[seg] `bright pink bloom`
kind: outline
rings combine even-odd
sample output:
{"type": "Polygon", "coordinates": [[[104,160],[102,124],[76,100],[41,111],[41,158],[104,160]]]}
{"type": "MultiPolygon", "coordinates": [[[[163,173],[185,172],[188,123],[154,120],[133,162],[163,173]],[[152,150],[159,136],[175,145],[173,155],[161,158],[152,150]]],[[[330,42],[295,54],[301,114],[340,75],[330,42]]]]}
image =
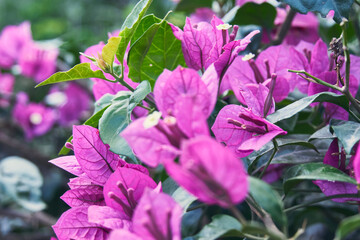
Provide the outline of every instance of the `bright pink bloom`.
{"type": "Polygon", "coordinates": [[[17,101],[15,106],[13,110],[13,118],[21,127],[24,130],[26,139],[29,140],[37,136],[41,136],[50,130],[55,122],[56,115],[53,109],[47,107],[42,104],[38,103],[29,103],[28,97],[26,93],[20,92],[17,97],[17,101]]]}
{"type": "Polygon", "coordinates": [[[199,199],[208,204],[217,204],[223,207],[230,207],[244,200],[248,192],[248,184],[246,172],[240,160],[230,151],[210,137],[206,136],[200,136],[184,142],[182,145],[182,153],[180,157],[179,164],[171,161],[165,163],[165,167],[168,173],[177,183],[199,199]]]}
{"type": "Polygon", "coordinates": [[[56,62],[58,55],[58,49],[55,48],[51,49],[46,49],[42,48],[33,42],[27,42],[24,46],[23,50],[20,53],[19,60],[19,64],[21,69],[21,73],[25,76],[34,79],[36,83],[38,83],[46,79],[52,75],[56,70],[56,62]]]}
{"type": "Polygon", "coordinates": [[[354,159],[353,164],[355,178],[360,185],[360,144],[358,144],[358,145],[354,159]]]}
{"type": "Polygon", "coordinates": [[[0,74],[0,107],[8,107],[9,105],[9,101],[11,94],[12,94],[15,81],[15,77],[13,75],[9,74],[1,74],[1,71],[0,74]]]}
{"type": "Polygon", "coordinates": [[[288,133],[265,119],[256,115],[250,110],[238,105],[226,105],[219,113],[212,128],[212,130],[218,142],[222,142],[225,143],[227,147],[233,150],[237,156],[244,157],[250,154],[251,152],[259,150],[259,149],[278,135],[284,135],[288,133]]]}
{"type": "Polygon", "coordinates": [[[138,205],[135,210],[133,218],[133,228],[132,232],[128,230],[119,229],[111,232],[109,240],[125,239],[130,240],[139,240],[143,239],[152,240],[169,240],[167,239],[177,240],[181,240],[181,232],[180,228],[181,224],[181,217],[183,212],[180,206],[169,196],[163,193],[157,193],[148,189],[144,193],[138,205]]]}
{"type": "Polygon", "coordinates": [[[15,64],[18,59],[19,54],[27,43],[32,41],[32,35],[31,30],[30,23],[26,21],[16,26],[13,25],[5,27],[2,31],[0,37],[0,67],[8,69],[15,64]]]}

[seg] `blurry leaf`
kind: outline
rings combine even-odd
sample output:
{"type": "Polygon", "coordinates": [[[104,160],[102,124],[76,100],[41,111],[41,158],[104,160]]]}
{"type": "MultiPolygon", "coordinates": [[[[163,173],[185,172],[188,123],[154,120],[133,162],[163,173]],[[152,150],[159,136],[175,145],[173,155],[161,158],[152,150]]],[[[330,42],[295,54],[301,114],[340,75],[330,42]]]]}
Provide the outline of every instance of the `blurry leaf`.
{"type": "Polygon", "coordinates": [[[179,187],[173,192],[172,197],[182,208],[184,212],[185,213],[187,209],[197,198],[189,193],[184,189],[181,187],[179,187]]]}
{"type": "Polygon", "coordinates": [[[276,16],[276,11],[275,7],[268,3],[259,4],[251,3],[253,2],[248,2],[238,9],[234,19],[231,22],[231,24],[240,25],[257,25],[270,29],[273,27],[275,18],[276,16]]]}
{"type": "Polygon", "coordinates": [[[133,81],[138,82],[145,80],[148,80],[153,87],[158,76],[162,73],[164,69],[174,70],[179,65],[185,66],[185,62],[182,51],[180,40],[176,39],[169,24],[165,21],[153,24],[132,46],[129,52],[128,60],[129,72],[129,76],[133,81]]]}
{"type": "Polygon", "coordinates": [[[295,185],[304,180],[320,180],[335,181],[346,182],[354,184],[357,184],[355,179],[349,176],[338,169],[333,167],[329,165],[326,165],[322,163],[308,163],[304,164],[298,165],[292,167],[288,169],[284,175],[284,190],[285,194],[289,192],[295,185]]]}
{"type": "Polygon", "coordinates": [[[350,154],[353,147],[360,139],[360,123],[349,121],[343,121],[334,119],[330,121],[330,126],[333,131],[342,144],[346,152],[346,153],[350,154]]]}
{"type": "Polygon", "coordinates": [[[111,37],[108,41],[108,43],[103,47],[102,52],[101,54],[104,61],[110,66],[112,66],[114,61],[115,55],[117,51],[121,38],[119,37],[111,37]]]}
{"type": "Polygon", "coordinates": [[[120,136],[121,131],[127,127],[130,122],[130,114],[128,114],[128,108],[129,100],[131,93],[127,91],[118,92],[112,101],[112,103],[109,108],[107,108],[102,116],[99,121],[99,130],[101,138],[104,143],[109,145],[111,151],[117,154],[126,156],[135,159],[131,149],[128,145],[126,141],[120,136]]]}
{"type": "Polygon", "coordinates": [[[267,212],[268,212],[276,224],[280,227],[286,226],[287,221],[286,216],[283,210],[284,210],[283,203],[278,193],[272,189],[270,185],[259,179],[253,177],[249,177],[250,183],[250,194],[261,207],[267,212]]]}
{"type": "Polygon", "coordinates": [[[347,18],[354,0],[300,0],[302,1],[296,0],[281,0],[284,2],[288,4],[297,11],[303,14],[305,14],[310,11],[313,12],[318,12],[323,16],[321,17],[326,17],[326,16],[330,10],[334,10],[335,12],[334,16],[334,20],[339,23],[342,21],[342,18],[347,18]]]}
{"type": "Polygon", "coordinates": [[[342,220],[337,230],[336,231],[335,240],[340,240],[344,238],[349,234],[355,230],[360,229],[360,214],[358,214],[356,215],[351,217],[345,218],[347,219],[342,220]]]}
{"type": "Polygon", "coordinates": [[[205,7],[211,8],[212,4],[212,1],[210,0],[180,0],[175,10],[176,11],[184,11],[189,13],[194,12],[196,8],[200,8],[205,7]]]}
{"type": "Polygon", "coordinates": [[[225,234],[230,231],[235,230],[236,232],[240,232],[242,228],[242,227],[239,221],[232,217],[228,215],[219,215],[212,216],[212,220],[210,224],[205,225],[201,231],[193,237],[193,239],[200,240],[213,240],[217,239],[225,234]]]}
{"type": "MultiPolygon", "coordinates": [[[[82,124],[84,125],[88,125],[97,128],[98,126],[99,120],[102,116],[105,111],[109,106],[108,104],[107,106],[103,108],[97,112],[86,121],[82,124]]],[[[71,150],[65,147],[65,144],[57,155],[67,155],[71,150]]],[[[66,142],[71,142],[71,141],[73,138],[73,136],[72,136],[68,138],[66,142]]]]}
{"type": "Polygon", "coordinates": [[[128,115],[130,115],[133,110],[137,105],[141,103],[142,100],[146,98],[146,97],[151,91],[151,87],[149,82],[147,81],[143,81],[137,86],[135,90],[131,95],[129,100],[128,111],[128,115]]]}
{"type": "Polygon", "coordinates": [[[179,187],[179,186],[172,178],[168,177],[163,183],[162,181],[162,188],[163,192],[167,193],[168,195],[172,195],[179,187]]]}
{"type": "Polygon", "coordinates": [[[140,23],[133,36],[131,40],[132,44],[134,44],[146,31],[149,28],[155,23],[160,23],[161,21],[161,19],[157,18],[155,15],[151,14],[146,16],[140,21],[140,23]]]}
{"type": "Polygon", "coordinates": [[[119,36],[121,38],[116,55],[118,60],[122,63],[124,58],[125,53],[129,43],[135,32],[143,16],[144,16],[152,1],[153,0],[140,0],[133,9],[131,13],[128,15],[123,24],[120,31],[119,36]]]}
{"type": "Polygon", "coordinates": [[[95,71],[91,70],[90,65],[90,63],[81,63],[74,66],[74,67],[69,70],[65,72],[58,72],[54,74],[47,79],[35,86],[36,87],[62,82],[89,78],[98,78],[107,80],[106,79],[106,78],[101,70],[97,70],[95,71]]]}
{"type": "Polygon", "coordinates": [[[310,105],[311,103],[316,102],[330,102],[335,104],[343,108],[348,111],[349,109],[349,105],[348,101],[344,95],[340,95],[330,92],[323,92],[307,97],[303,98],[285,107],[278,110],[274,113],[268,116],[267,117],[267,118],[270,122],[275,123],[281,120],[289,118],[301,111],[310,105]]]}

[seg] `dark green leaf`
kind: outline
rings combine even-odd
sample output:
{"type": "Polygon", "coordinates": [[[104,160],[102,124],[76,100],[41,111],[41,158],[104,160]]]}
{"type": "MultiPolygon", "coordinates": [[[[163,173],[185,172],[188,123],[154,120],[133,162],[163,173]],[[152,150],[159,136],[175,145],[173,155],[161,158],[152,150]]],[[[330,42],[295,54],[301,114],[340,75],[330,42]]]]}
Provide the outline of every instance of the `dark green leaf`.
{"type": "Polygon", "coordinates": [[[349,105],[348,101],[344,95],[340,95],[330,92],[323,92],[307,97],[303,98],[283,108],[268,116],[267,117],[267,118],[270,122],[275,123],[284,119],[290,118],[310,105],[311,103],[316,102],[330,102],[335,104],[343,108],[348,111],[349,109],[349,105]]]}
{"type": "Polygon", "coordinates": [[[346,153],[350,154],[353,147],[360,139],[360,123],[349,121],[342,121],[333,119],[330,123],[330,126],[336,136],[340,141],[345,149],[346,153]]]}
{"type": "Polygon", "coordinates": [[[334,10],[335,11],[334,16],[334,20],[340,23],[344,17],[347,18],[354,0],[300,0],[302,1],[296,0],[281,0],[284,2],[288,4],[293,8],[299,12],[303,14],[305,14],[310,11],[313,12],[318,12],[324,17],[327,15],[330,10],[334,10]]]}
{"type": "Polygon", "coordinates": [[[206,7],[211,8],[212,4],[212,1],[208,0],[195,0],[197,1],[191,0],[181,0],[178,4],[175,10],[176,11],[192,12],[197,8],[206,7]]]}
{"type": "Polygon", "coordinates": [[[90,63],[81,63],[77,65],[76,65],[68,71],[64,72],[58,72],[54,74],[47,79],[35,86],[37,87],[61,82],[70,81],[81,79],[92,78],[106,79],[102,71],[100,70],[93,71],[90,67],[90,63]]]}
{"type": "Polygon", "coordinates": [[[183,55],[180,41],[176,39],[169,24],[165,20],[160,23],[155,23],[133,44],[129,52],[128,60],[129,70],[129,76],[133,81],[138,82],[145,80],[148,80],[153,87],[158,76],[162,73],[164,69],[174,70],[179,65],[185,66],[185,61],[183,55]]]}
{"type": "Polygon", "coordinates": [[[335,239],[336,240],[340,240],[344,238],[349,234],[355,230],[360,229],[360,214],[357,214],[357,215],[347,218],[343,220],[342,221],[336,232],[335,239]]]}
{"type": "Polygon", "coordinates": [[[288,193],[293,186],[304,180],[320,180],[335,181],[346,182],[354,184],[357,184],[355,179],[349,176],[338,169],[333,167],[329,165],[326,165],[322,163],[307,163],[305,164],[297,165],[292,167],[287,170],[284,176],[284,193],[288,193]]]}
{"type": "Polygon", "coordinates": [[[270,29],[273,27],[275,18],[276,16],[276,11],[275,7],[268,3],[264,3],[259,5],[251,2],[245,4],[240,8],[239,8],[236,14],[234,19],[231,22],[231,24],[240,25],[257,25],[270,29]]]}
{"type": "Polygon", "coordinates": [[[119,35],[121,39],[116,55],[118,60],[122,63],[127,47],[135,32],[143,16],[144,16],[152,1],[153,0],[140,0],[133,9],[132,11],[125,20],[121,28],[119,35]]]}
{"type": "Polygon", "coordinates": [[[280,227],[286,226],[287,219],[285,214],[283,210],[284,210],[283,203],[278,193],[273,190],[270,185],[256,178],[249,177],[250,183],[250,194],[261,207],[267,212],[268,212],[276,224],[280,227]]]}
{"type": "Polygon", "coordinates": [[[161,21],[161,19],[157,18],[155,15],[151,14],[146,16],[140,21],[139,25],[136,30],[131,40],[132,43],[135,43],[146,31],[149,28],[154,24],[156,23],[160,23],[161,21]]]}
{"type": "Polygon", "coordinates": [[[320,129],[310,136],[308,141],[311,141],[315,139],[330,139],[334,138],[333,133],[332,135],[329,129],[329,125],[326,125],[326,126],[320,129]]]}
{"type": "MultiPolygon", "coordinates": [[[[85,125],[91,126],[97,128],[98,126],[99,120],[102,116],[105,111],[109,106],[110,105],[106,106],[97,112],[91,117],[86,121],[82,124],[85,125]]],[[[59,155],[67,155],[70,151],[70,149],[66,148],[65,145],[64,145],[58,154],[59,155]]],[[[71,142],[71,141],[73,138],[73,136],[72,136],[68,138],[66,142],[71,142]]]]}
{"type": "Polygon", "coordinates": [[[230,216],[226,215],[220,215],[220,214],[212,217],[212,222],[204,226],[202,230],[196,235],[192,238],[198,240],[213,240],[217,239],[225,234],[230,231],[235,230],[236,232],[240,232],[242,228],[241,224],[234,218],[230,216]]]}

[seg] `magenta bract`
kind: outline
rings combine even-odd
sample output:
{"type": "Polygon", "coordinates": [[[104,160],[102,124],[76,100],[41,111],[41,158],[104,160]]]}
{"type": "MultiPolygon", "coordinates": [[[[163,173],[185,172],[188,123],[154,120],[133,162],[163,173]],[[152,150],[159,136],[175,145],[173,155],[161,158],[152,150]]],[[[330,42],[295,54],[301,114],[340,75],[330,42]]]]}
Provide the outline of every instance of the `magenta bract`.
{"type": "Polygon", "coordinates": [[[183,143],[182,148],[182,153],[180,157],[179,163],[171,162],[165,163],[165,167],[168,173],[177,183],[199,199],[208,204],[217,204],[223,207],[229,207],[244,200],[248,192],[248,184],[247,175],[241,161],[230,151],[210,137],[205,136],[201,136],[189,140],[183,143]]]}

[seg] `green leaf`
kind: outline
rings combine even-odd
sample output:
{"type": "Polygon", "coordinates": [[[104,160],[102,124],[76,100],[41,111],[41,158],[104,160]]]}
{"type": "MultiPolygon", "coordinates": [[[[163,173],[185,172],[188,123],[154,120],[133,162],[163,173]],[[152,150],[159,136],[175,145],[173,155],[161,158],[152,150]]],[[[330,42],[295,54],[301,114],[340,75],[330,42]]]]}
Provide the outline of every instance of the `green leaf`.
{"type": "Polygon", "coordinates": [[[115,95],[107,93],[105,94],[99,99],[94,103],[94,108],[95,106],[94,112],[96,113],[105,107],[110,105],[112,101],[115,96],[115,95]]]}
{"type": "Polygon", "coordinates": [[[289,192],[293,186],[304,180],[320,180],[335,181],[346,182],[354,184],[357,184],[356,179],[352,178],[338,169],[326,164],[320,163],[308,163],[304,164],[298,165],[292,167],[288,169],[284,175],[284,190],[285,194],[289,192]]]}
{"type": "Polygon", "coordinates": [[[74,67],[69,70],[65,72],[58,72],[54,74],[47,79],[35,86],[36,87],[62,82],[71,81],[80,79],[93,78],[97,78],[106,80],[106,78],[101,70],[97,70],[95,71],[91,70],[90,65],[90,63],[81,63],[74,66],[74,67]]]}
{"type": "Polygon", "coordinates": [[[315,139],[331,139],[336,137],[332,135],[334,134],[331,134],[329,127],[329,125],[326,125],[326,126],[318,130],[310,136],[308,141],[311,141],[315,139]]]}
{"type": "Polygon", "coordinates": [[[128,113],[129,117],[130,115],[133,110],[142,100],[146,98],[146,97],[151,91],[151,87],[149,82],[147,81],[143,81],[137,86],[135,90],[130,97],[128,107],[128,113]]]}
{"type": "Polygon", "coordinates": [[[184,189],[182,187],[178,187],[172,195],[172,197],[182,208],[185,214],[187,209],[195,200],[196,202],[197,198],[189,193],[184,189]]]}
{"type": "Polygon", "coordinates": [[[323,92],[307,97],[303,98],[283,108],[268,116],[267,117],[267,118],[270,122],[275,123],[284,119],[290,118],[310,105],[311,103],[316,102],[330,102],[335,104],[343,108],[348,111],[349,109],[349,103],[345,96],[344,95],[340,95],[330,92],[323,92]]]}
{"type": "Polygon", "coordinates": [[[154,24],[156,23],[160,23],[161,21],[161,19],[157,18],[155,15],[151,14],[146,16],[145,16],[140,22],[138,27],[135,32],[131,40],[132,43],[135,43],[146,31],[149,28],[154,24]]]}
{"type": "Polygon", "coordinates": [[[240,25],[252,25],[252,24],[261,26],[270,29],[273,27],[275,18],[276,16],[276,11],[275,7],[268,3],[259,4],[255,4],[255,3],[250,2],[245,4],[240,8],[239,8],[235,16],[235,17],[231,22],[231,24],[240,25]]]}
{"type": "MultiPolygon", "coordinates": [[[[97,112],[86,121],[82,124],[85,125],[91,126],[97,128],[98,126],[99,120],[102,116],[105,111],[109,106],[110,105],[107,105],[97,112]]],[[[58,154],[59,155],[67,155],[70,151],[70,149],[66,148],[65,145],[64,145],[58,154]]],[[[73,138],[73,136],[70,136],[67,140],[66,142],[71,142],[71,141],[73,138]]]]}
{"type": "Polygon", "coordinates": [[[192,12],[197,8],[207,7],[210,8],[212,7],[212,1],[206,0],[181,0],[176,7],[175,11],[182,11],[191,13],[192,12]]]}
{"type": "Polygon", "coordinates": [[[360,123],[349,121],[343,121],[334,119],[330,121],[330,126],[336,136],[340,141],[345,149],[346,153],[350,154],[353,147],[360,139],[360,123]]]}
{"type": "Polygon", "coordinates": [[[101,54],[103,59],[109,66],[113,66],[114,58],[121,40],[121,38],[119,37],[111,37],[110,39],[109,37],[108,43],[103,47],[102,52],[101,54]]]}
{"type": "Polygon", "coordinates": [[[228,215],[219,214],[212,217],[212,222],[204,226],[202,230],[196,235],[195,234],[194,239],[199,240],[215,240],[229,232],[232,231],[240,232],[242,229],[240,222],[234,218],[228,215]]]}
{"type": "Polygon", "coordinates": [[[297,11],[303,14],[305,14],[310,11],[313,12],[318,12],[323,16],[321,17],[326,17],[326,16],[330,10],[334,10],[334,20],[339,23],[342,21],[342,18],[347,18],[354,0],[300,0],[302,1],[296,0],[281,0],[284,2],[288,4],[297,11]]]}
{"type": "Polygon", "coordinates": [[[158,76],[162,73],[164,69],[174,70],[179,65],[185,66],[185,61],[183,55],[180,41],[176,39],[169,24],[165,20],[160,23],[155,23],[133,44],[129,52],[128,60],[129,72],[129,76],[133,81],[138,82],[145,80],[148,80],[153,87],[158,76]]]}
{"type": "Polygon", "coordinates": [[[128,45],[134,34],[143,16],[144,16],[152,1],[153,0],[140,0],[133,9],[132,11],[125,20],[121,28],[119,35],[121,38],[116,55],[118,60],[122,63],[123,63],[124,56],[128,45]]]}
{"type": "Polygon", "coordinates": [[[337,230],[336,229],[335,240],[340,240],[344,238],[349,234],[355,230],[360,229],[360,214],[357,214],[357,215],[349,217],[341,221],[341,222],[337,230]]]}
{"type": "Polygon", "coordinates": [[[263,181],[253,177],[249,177],[250,183],[250,194],[261,207],[267,212],[268,212],[276,224],[280,227],[286,226],[287,222],[286,216],[284,212],[284,207],[280,197],[278,193],[272,189],[270,185],[269,185],[263,181]]]}
{"type": "Polygon", "coordinates": [[[131,149],[128,145],[126,141],[120,136],[121,131],[127,127],[130,122],[130,116],[128,113],[128,108],[129,100],[131,93],[127,91],[119,91],[116,95],[112,101],[112,103],[109,108],[107,108],[99,122],[99,128],[100,136],[102,140],[105,144],[109,144],[111,151],[117,154],[126,156],[134,160],[135,158],[131,149]]]}

